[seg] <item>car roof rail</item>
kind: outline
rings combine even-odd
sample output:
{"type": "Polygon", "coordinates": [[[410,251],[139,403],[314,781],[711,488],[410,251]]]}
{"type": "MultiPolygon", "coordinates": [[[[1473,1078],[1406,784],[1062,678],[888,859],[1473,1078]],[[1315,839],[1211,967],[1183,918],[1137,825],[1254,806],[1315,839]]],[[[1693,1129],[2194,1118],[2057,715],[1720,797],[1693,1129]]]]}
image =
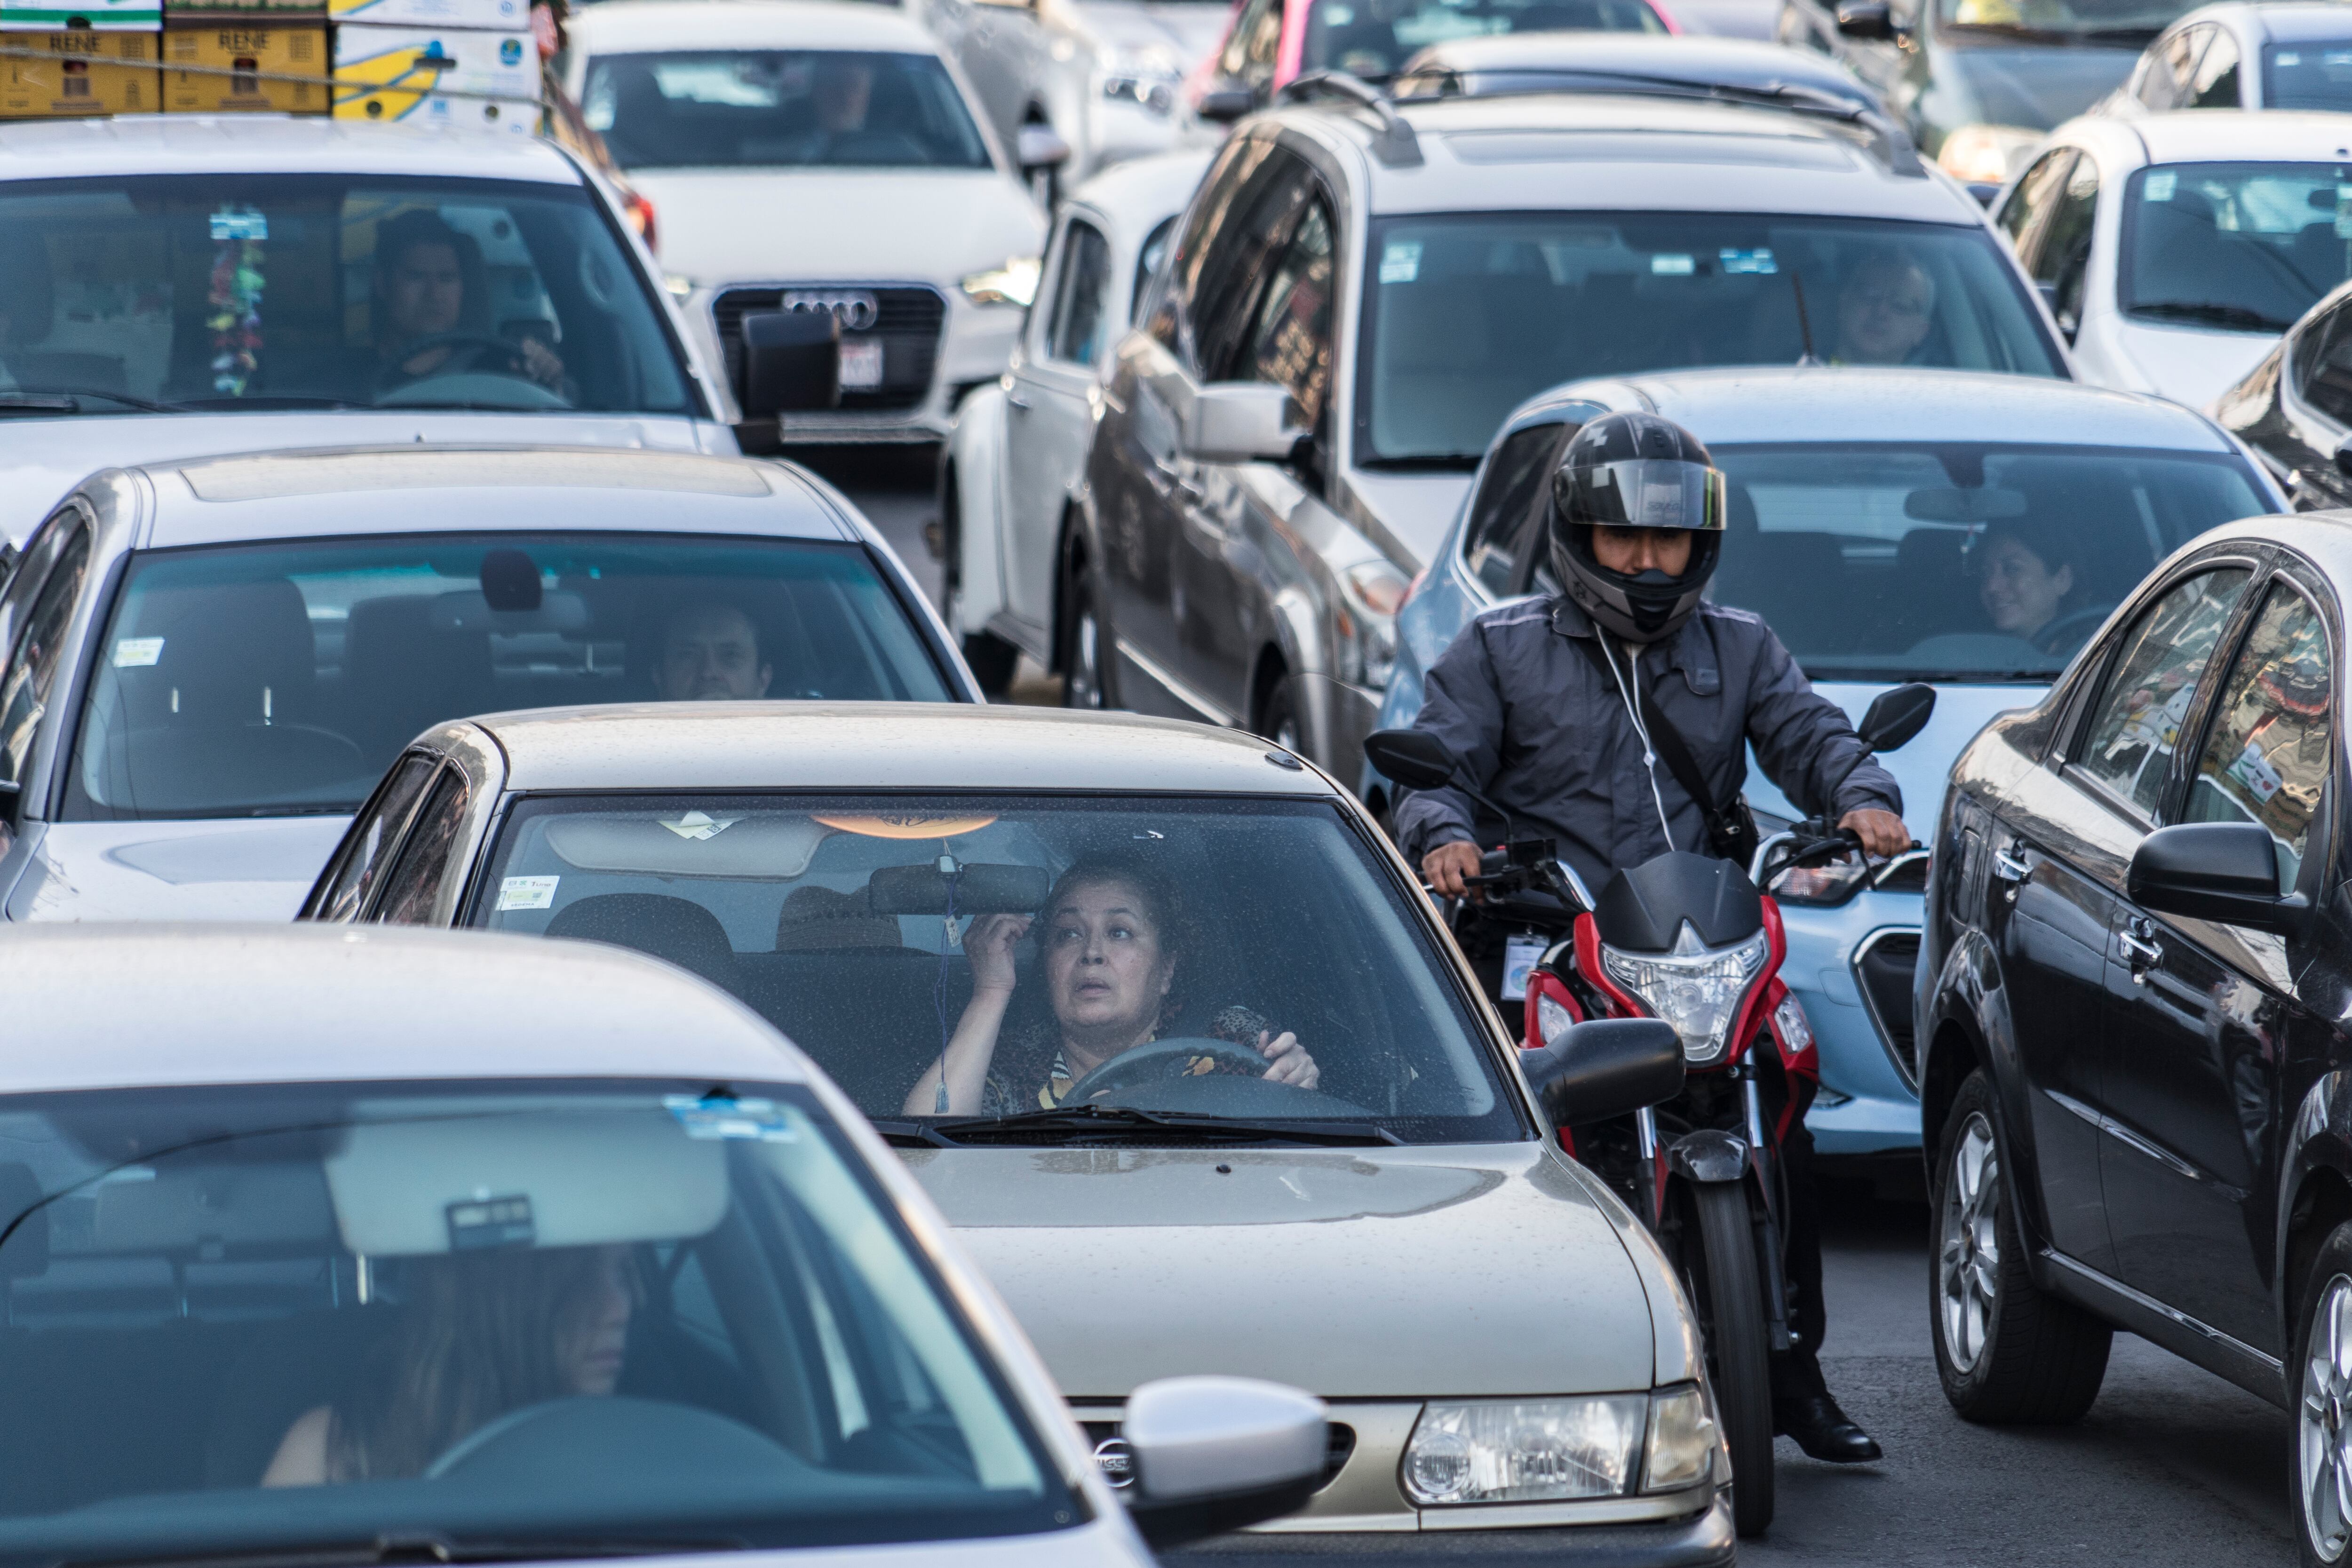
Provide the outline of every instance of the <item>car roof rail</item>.
{"type": "Polygon", "coordinates": [[[1304,73],[1282,89],[1284,101],[1299,102],[1317,98],[1333,98],[1345,100],[1369,110],[1381,127],[1370,146],[1375,156],[1385,167],[1419,167],[1424,161],[1415,132],[1383,90],[1353,74],[1335,68],[1304,73]]]}

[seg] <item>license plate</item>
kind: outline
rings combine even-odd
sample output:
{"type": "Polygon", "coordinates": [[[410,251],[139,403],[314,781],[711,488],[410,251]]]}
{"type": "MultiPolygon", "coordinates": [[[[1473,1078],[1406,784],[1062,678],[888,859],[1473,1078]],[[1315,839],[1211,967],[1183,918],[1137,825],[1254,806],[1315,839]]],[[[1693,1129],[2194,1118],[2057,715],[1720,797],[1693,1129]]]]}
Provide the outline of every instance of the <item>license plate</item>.
{"type": "Polygon", "coordinates": [[[883,377],[883,344],[877,341],[853,342],[845,340],[840,346],[840,384],[845,389],[871,389],[880,386],[883,377]]]}

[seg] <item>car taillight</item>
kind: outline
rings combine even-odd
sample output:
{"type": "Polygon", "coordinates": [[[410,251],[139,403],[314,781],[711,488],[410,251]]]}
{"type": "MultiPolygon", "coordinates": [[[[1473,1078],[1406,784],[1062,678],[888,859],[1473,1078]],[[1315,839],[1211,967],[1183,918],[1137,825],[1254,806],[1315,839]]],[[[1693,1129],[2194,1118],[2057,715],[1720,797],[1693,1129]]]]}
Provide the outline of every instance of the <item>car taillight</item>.
{"type": "Polygon", "coordinates": [[[625,214],[631,227],[642,240],[649,252],[658,254],[657,231],[655,207],[648,199],[632,191],[626,195],[625,201],[625,214]]]}

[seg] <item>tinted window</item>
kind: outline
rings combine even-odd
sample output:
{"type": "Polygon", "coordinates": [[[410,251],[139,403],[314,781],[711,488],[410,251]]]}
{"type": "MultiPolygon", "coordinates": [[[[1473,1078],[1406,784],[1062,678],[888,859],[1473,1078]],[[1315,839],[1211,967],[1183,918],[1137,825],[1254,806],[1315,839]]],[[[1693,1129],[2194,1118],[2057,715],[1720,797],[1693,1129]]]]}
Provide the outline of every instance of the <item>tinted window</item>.
{"type": "Polygon", "coordinates": [[[874,1117],[936,1113],[935,1063],[954,1040],[950,1113],[997,1115],[1072,1100],[1264,1118],[1373,1122],[1415,1142],[1521,1137],[1479,1037],[1398,887],[1329,805],[1250,799],[964,795],[948,798],[740,796],[522,800],[509,812],[471,920],[498,929],[615,942],[656,953],[730,991],[781,1026],[874,1117]],[[1287,1034],[1314,1064],[1315,1088],[1264,1079],[1287,1034]],[[695,811],[725,826],[691,839],[664,826],[695,811]]]}
{"type": "Polygon", "coordinates": [[[10,325],[0,340],[0,368],[19,390],[58,389],[94,413],[133,413],[142,402],[202,408],[353,405],[687,413],[696,408],[678,355],[638,269],[603,209],[584,188],[467,179],[204,174],[10,183],[0,194],[0,296],[10,300],[10,325]]]}
{"type": "Polygon", "coordinates": [[[1465,561],[1473,575],[1495,596],[1510,593],[1524,539],[1529,534],[1538,501],[1549,498],[1549,480],[1559,451],[1577,426],[1555,422],[1530,426],[1506,437],[1489,463],[1473,501],[1465,540],[1465,561]]]}
{"type": "Polygon", "coordinates": [[[942,62],[929,55],[790,50],[725,51],[599,55],[590,62],[583,102],[585,117],[623,168],[845,166],[990,169],[989,151],[942,62]]]}
{"type": "Polygon", "coordinates": [[[223,816],[352,809],[417,733],[464,714],[619,700],[781,698],[942,700],[950,694],[904,609],[859,546],[652,535],[451,534],[147,552],[136,557],[111,615],[80,729],[68,814],[79,817],[223,816]]]}
{"type": "Polygon", "coordinates": [[[2211,40],[2199,62],[2188,107],[2200,109],[2234,109],[2242,106],[2239,81],[2240,52],[2235,38],[2226,27],[2214,27],[2211,40]]]}
{"type": "Polygon", "coordinates": [[[1727,529],[1711,593],[1717,601],[1760,613],[1814,679],[2042,680],[2051,679],[2162,559],[2202,531],[2264,510],[2250,472],[2236,458],[2162,451],[2054,447],[1898,446],[1715,447],[1711,451],[1727,476],[1727,529]]]}
{"type": "Polygon", "coordinates": [[[2187,578],[2147,609],[2128,632],[2075,756],[2076,766],[2119,798],[2133,805],[2151,819],[2162,798],[2183,724],[2200,680],[2250,578],[2246,571],[2228,568],[2187,578]]]}
{"type": "Polygon", "coordinates": [[[2352,425],[2352,311],[2339,305],[2307,326],[2297,340],[2292,363],[2295,391],[2311,406],[2340,425],[2352,425]]]}
{"type": "Polygon", "coordinates": [[[1312,0],[1308,12],[1301,70],[1336,68],[1375,81],[1394,74],[1420,47],[1460,38],[1520,32],[1581,30],[1664,34],[1667,29],[1646,0],[1312,0]]]}
{"type": "Polygon", "coordinates": [[[2037,240],[2030,269],[2037,286],[2041,287],[2062,330],[2072,333],[2079,324],[2093,240],[2099,184],[2098,167],[2086,153],[2078,157],[2037,240]]]}
{"type": "Polygon", "coordinates": [[[2264,106],[2271,109],[2339,111],[2352,108],[2352,37],[2330,41],[2310,40],[2296,43],[2266,45],[2263,53],[2264,106]]]}
{"type": "Polygon", "coordinates": [[[1107,240],[1090,223],[1073,218],[1065,232],[1061,264],[1055,282],[1051,323],[1047,335],[1047,352],[1052,358],[1067,363],[1091,365],[1102,351],[1109,279],[1109,257],[1107,240]]]}
{"type": "Polygon", "coordinates": [[[0,1099],[12,1202],[0,1215],[0,1372],[13,1417],[0,1436],[0,1563],[316,1555],[310,1542],[425,1540],[452,1560],[569,1560],[657,1540],[670,1552],[814,1549],[1040,1532],[1072,1522],[1076,1505],[963,1316],[836,1125],[800,1086],[741,1081],[715,1099],[704,1082],[541,1080],[116,1090],[0,1099]]]}
{"type": "Polygon", "coordinates": [[[2190,822],[2260,822],[2277,844],[2283,888],[2294,888],[2332,765],[2332,664],[2325,619],[2307,598],[2283,584],[2273,584],[2220,690],[2207,742],[2181,816],[2190,822]]]}
{"type": "Polygon", "coordinates": [[[436,896],[448,872],[451,852],[462,827],[469,793],[465,776],[453,765],[443,769],[398,851],[398,858],[386,879],[382,900],[372,918],[387,924],[422,924],[431,919],[436,896]]]}
{"type": "Polygon", "coordinates": [[[2124,216],[2125,257],[2118,290],[2123,310],[2142,318],[2270,333],[2282,332],[2352,273],[2342,229],[2352,229],[2352,164],[2199,163],[2136,172],[2127,186],[2124,216]]]}
{"type": "Polygon", "coordinates": [[[1360,459],[1473,466],[1510,409],[1542,389],[1578,377],[1699,366],[1796,363],[1808,349],[1832,363],[1892,363],[2063,374],[1998,242],[1975,226],[1715,215],[1554,213],[1384,218],[1371,225],[1356,440],[1360,459]]]}
{"type": "Polygon", "coordinates": [[[2143,74],[2137,95],[2141,102],[2152,110],[2162,111],[2179,107],[2189,95],[2199,54],[2211,37],[2212,29],[2204,26],[2185,28],[2166,38],[2143,74]]]}
{"type": "Polygon", "coordinates": [[[427,754],[404,755],[345,837],[342,858],[337,864],[331,884],[320,901],[314,918],[330,921],[347,921],[358,916],[397,845],[409,814],[432,774],[435,760],[427,754]]]}
{"type": "Polygon", "coordinates": [[[90,542],[87,531],[79,529],[61,552],[35,600],[0,683],[0,782],[20,783],[50,697],[62,668],[63,643],[88,566],[90,542]]]}
{"type": "Polygon", "coordinates": [[[1211,227],[1184,302],[1194,361],[1208,379],[1226,379],[1247,373],[1236,365],[1251,322],[1252,309],[1261,297],[1274,258],[1307,195],[1310,175],[1297,157],[1271,149],[1234,195],[1230,209],[1211,227]]]}
{"type": "Polygon", "coordinates": [[[1173,216],[1162,220],[1151,229],[1139,251],[1133,284],[1130,306],[1130,319],[1139,317],[1147,289],[1162,264],[1177,219],[1173,216]]]}
{"type": "Polygon", "coordinates": [[[1331,323],[1335,279],[1333,230],[1326,207],[1318,200],[1307,205],[1282,252],[1258,305],[1244,350],[1242,368],[1255,379],[1286,386],[1303,410],[1307,427],[1319,430],[1328,398],[1332,353],[1331,323]]]}
{"type": "Polygon", "coordinates": [[[1224,75],[1262,91],[1270,84],[1276,69],[1285,10],[1281,0],[1246,0],[1231,29],[1219,60],[1224,75]]]}
{"type": "Polygon", "coordinates": [[[2028,251],[2033,222],[2055,203],[2077,153],[2072,148],[2060,148],[2045,154],[2032,164],[1998,216],[1998,224],[2005,231],[2022,259],[2032,266],[2032,254],[2028,251]]]}

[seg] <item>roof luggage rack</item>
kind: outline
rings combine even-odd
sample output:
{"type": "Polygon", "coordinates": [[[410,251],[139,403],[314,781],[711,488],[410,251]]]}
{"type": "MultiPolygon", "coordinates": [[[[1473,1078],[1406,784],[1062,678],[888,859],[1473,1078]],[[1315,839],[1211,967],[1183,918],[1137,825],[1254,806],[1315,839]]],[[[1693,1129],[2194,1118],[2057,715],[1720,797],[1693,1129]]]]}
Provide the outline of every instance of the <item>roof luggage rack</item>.
{"type": "Polygon", "coordinates": [[[1381,128],[1370,145],[1372,152],[1384,167],[1421,167],[1424,160],[1412,128],[1397,110],[1390,97],[1379,88],[1349,72],[1334,68],[1306,73],[1291,80],[1278,95],[1283,101],[1301,102],[1318,98],[1336,98],[1368,110],[1381,128]]]}

